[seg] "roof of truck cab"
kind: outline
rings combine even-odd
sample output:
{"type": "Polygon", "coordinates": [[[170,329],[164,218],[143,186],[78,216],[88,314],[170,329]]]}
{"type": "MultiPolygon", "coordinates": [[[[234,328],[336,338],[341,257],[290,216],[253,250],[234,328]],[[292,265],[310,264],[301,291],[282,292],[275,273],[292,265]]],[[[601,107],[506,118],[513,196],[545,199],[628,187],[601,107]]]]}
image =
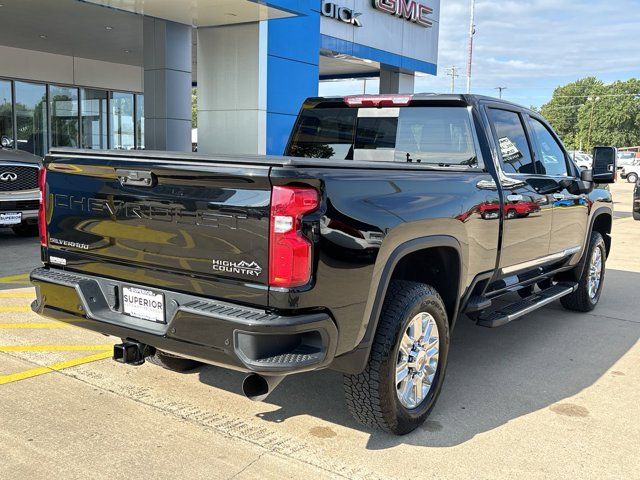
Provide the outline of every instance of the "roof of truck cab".
{"type": "MultiPolygon", "coordinates": [[[[417,93],[413,94],[397,94],[399,96],[412,96],[412,102],[444,104],[455,104],[467,106],[475,106],[480,102],[498,104],[532,112],[529,108],[523,106],[506,100],[488,96],[472,94],[448,94],[426,93],[417,93]]],[[[394,96],[396,94],[384,95],[370,95],[365,95],[338,96],[334,97],[311,97],[306,100],[304,104],[315,104],[316,107],[324,104],[336,106],[338,104],[344,103],[345,99],[351,97],[363,97],[394,96]]]]}

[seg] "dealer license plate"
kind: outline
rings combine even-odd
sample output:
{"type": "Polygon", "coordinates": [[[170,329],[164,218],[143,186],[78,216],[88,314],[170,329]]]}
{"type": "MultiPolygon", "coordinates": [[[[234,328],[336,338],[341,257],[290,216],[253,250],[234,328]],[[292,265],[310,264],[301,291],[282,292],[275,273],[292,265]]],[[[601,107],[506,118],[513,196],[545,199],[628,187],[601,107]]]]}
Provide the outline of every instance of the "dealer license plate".
{"type": "Polygon", "coordinates": [[[163,294],[157,293],[149,290],[132,287],[123,287],[123,310],[125,314],[137,318],[157,322],[165,323],[165,319],[164,298],[163,294]]]}
{"type": "Polygon", "coordinates": [[[22,213],[16,212],[18,213],[14,213],[0,213],[0,226],[10,226],[20,224],[22,221],[22,213]]]}

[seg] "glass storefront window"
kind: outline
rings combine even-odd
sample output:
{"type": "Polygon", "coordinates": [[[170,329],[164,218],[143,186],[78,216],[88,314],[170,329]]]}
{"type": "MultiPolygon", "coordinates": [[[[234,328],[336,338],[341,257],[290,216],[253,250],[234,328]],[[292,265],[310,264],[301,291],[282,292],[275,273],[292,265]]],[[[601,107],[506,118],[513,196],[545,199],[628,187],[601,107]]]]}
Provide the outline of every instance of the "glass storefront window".
{"type": "Polygon", "coordinates": [[[72,147],[77,148],[79,145],[78,88],[55,86],[51,85],[49,93],[51,118],[51,141],[52,147],[72,147]]]}
{"type": "Polygon", "coordinates": [[[135,129],[134,108],[134,95],[130,93],[112,92],[110,109],[111,111],[111,149],[123,149],[127,150],[135,148],[134,133],[135,129]]]}
{"type": "Polygon", "coordinates": [[[13,142],[13,107],[11,86],[11,82],[0,80],[0,139],[6,137],[13,142]]]}
{"type": "Polygon", "coordinates": [[[39,156],[44,156],[48,150],[47,139],[47,112],[46,89],[45,85],[35,84],[23,82],[15,82],[15,102],[17,147],[21,150],[27,151],[39,156]]]}
{"type": "Polygon", "coordinates": [[[107,131],[108,111],[107,101],[108,95],[107,91],[103,90],[81,89],[81,96],[82,128],[82,148],[93,149],[108,149],[108,135],[107,131]]]}
{"type": "Polygon", "coordinates": [[[137,141],[136,145],[138,149],[145,150],[144,126],[145,128],[144,107],[144,95],[139,94],[135,96],[136,100],[136,139],[137,141]]]}

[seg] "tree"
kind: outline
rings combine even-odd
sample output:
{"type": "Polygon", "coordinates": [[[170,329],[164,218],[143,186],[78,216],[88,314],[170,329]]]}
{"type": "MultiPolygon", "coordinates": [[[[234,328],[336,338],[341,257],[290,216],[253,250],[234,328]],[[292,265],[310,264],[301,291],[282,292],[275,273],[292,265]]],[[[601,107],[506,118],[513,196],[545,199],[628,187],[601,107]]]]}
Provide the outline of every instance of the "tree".
{"type": "Polygon", "coordinates": [[[640,79],[631,79],[625,82],[617,81],[607,86],[604,95],[591,98],[590,105],[585,105],[580,112],[578,122],[579,135],[589,152],[595,145],[609,145],[619,147],[640,146],[640,79]]]}
{"type": "Polygon", "coordinates": [[[559,134],[568,148],[590,152],[594,145],[606,145],[623,147],[640,145],[640,80],[636,79],[615,82],[607,85],[594,77],[589,77],[558,88],[554,92],[551,101],[542,107],[542,112],[559,134]]]}
{"type": "Polygon", "coordinates": [[[605,87],[603,82],[594,77],[588,77],[557,88],[554,92],[551,101],[544,105],[541,110],[542,114],[552,125],[568,148],[579,149],[581,140],[578,136],[578,119],[581,111],[589,101],[589,97],[593,97],[602,92],[605,87]]]}

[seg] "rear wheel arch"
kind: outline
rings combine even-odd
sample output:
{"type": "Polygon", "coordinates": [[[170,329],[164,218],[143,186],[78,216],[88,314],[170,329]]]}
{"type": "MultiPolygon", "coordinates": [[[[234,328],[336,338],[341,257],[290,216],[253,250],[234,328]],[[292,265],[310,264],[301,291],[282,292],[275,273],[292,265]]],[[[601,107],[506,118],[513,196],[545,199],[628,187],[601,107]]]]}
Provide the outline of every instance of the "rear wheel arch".
{"type": "Polygon", "coordinates": [[[460,282],[462,265],[461,258],[458,250],[450,246],[434,246],[414,251],[403,256],[396,265],[389,281],[402,280],[431,285],[436,289],[444,301],[450,325],[455,317],[460,291],[460,282]]]}
{"type": "Polygon", "coordinates": [[[450,324],[454,323],[457,316],[459,301],[462,290],[462,279],[466,277],[465,263],[463,259],[463,252],[460,242],[452,236],[440,235],[418,238],[399,245],[388,257],[377,286],[375,286],[375,296],[371,310],[365,319],[368,323],[362,342],[369,345],[375,333],[382,308],[391,280],[404,280],[430,284],[437,289],[445,303],[450,324]],[[413,266],[412,262],[422,262],[418,265],[423,265],[430,259],[436,259],[436,268],[440,274],[434,276],[430,271],[423,275],[418,267],[413,266]],[[445,285],[453,286],[445,292],[443,286],[437,282],[443,279],[447,279],[445,285]],[[453,272],[440,268],[443,266],[453,268],[453,272]]]}

